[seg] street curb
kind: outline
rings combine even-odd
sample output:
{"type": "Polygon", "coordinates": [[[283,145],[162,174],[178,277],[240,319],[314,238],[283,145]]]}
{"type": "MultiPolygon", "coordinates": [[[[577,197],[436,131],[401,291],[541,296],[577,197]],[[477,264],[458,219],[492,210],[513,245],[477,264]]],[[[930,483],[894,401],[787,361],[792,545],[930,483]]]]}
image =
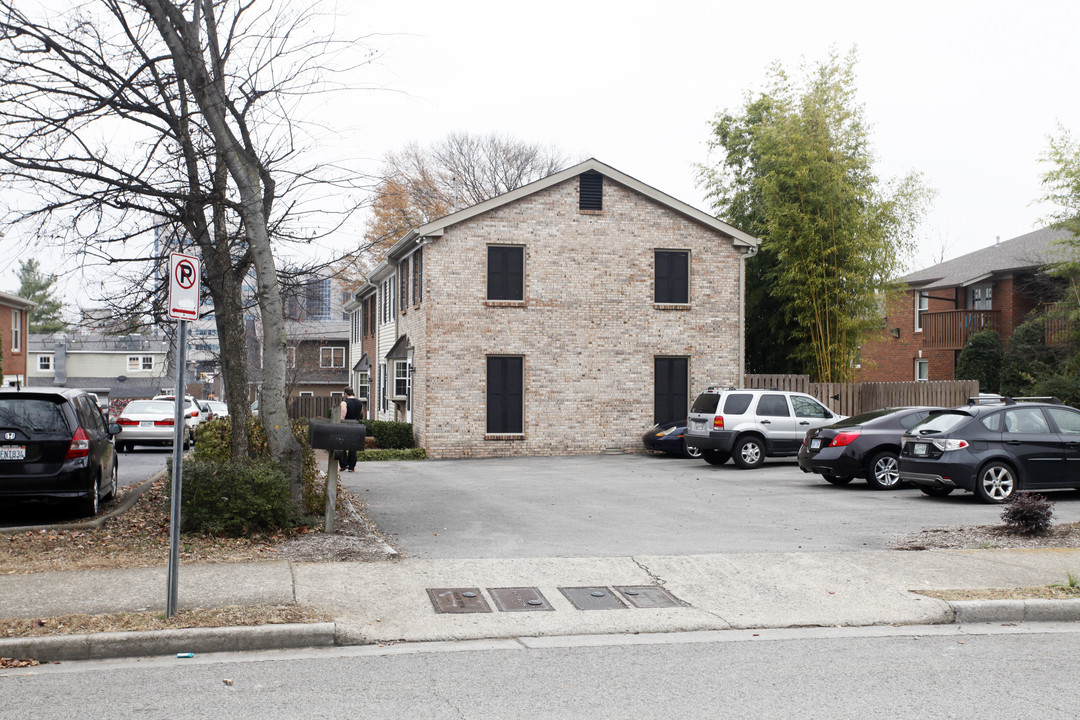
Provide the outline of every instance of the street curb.
{"type": "Polygon", "coordinates": [[[954,613],[953,624],[970,623],[1003,622],[1080,622],[1080,600],[1066,599],[1018,599],[1016,600],[990,600],[956,601],[948,602],[954,613]]]}
{"type": "Polygon", "coordinates": [[[90,520],[70,523],[0,528],[0,535],[49,530],[89,530],[101,528],[106,521],[121,514],[131,508],[142,494],[146,492],[154,483],[167,476],[169,469],[164,469],[153,475],[126,495],[122,501],[108,513],[90,520]]]}
{"type": "Polygon", "coordinates": [[[111,659],[129,657],[199,653],[305,648],[334,646],[336,642],[336,625],[332,622],[322,623],[301,623],[227,627],[105,633],[0,639],[0,657],[37,660],[42,662],[111,659]]]}

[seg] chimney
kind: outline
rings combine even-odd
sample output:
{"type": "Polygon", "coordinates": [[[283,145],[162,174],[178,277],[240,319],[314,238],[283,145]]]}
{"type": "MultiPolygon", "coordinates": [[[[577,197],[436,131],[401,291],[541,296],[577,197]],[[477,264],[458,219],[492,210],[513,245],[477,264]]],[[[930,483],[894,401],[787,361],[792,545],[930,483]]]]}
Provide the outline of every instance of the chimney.
{"type": "Polygon", "coordinates": [[[66,356],[67,338],[65,334],[60,334],[55,345],[53,362],[54,368],[54,377],[53,384],[56,386],[65,386],[67,381],[66,374],[66,356]]]}

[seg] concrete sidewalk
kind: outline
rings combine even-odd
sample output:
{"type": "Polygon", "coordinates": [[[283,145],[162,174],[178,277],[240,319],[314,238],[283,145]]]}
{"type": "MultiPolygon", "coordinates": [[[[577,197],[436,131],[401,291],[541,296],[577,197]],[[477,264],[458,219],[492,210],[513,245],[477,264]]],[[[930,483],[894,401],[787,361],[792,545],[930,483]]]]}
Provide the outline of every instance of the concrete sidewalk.
{"type": "MultiPolygon", "coordinates": [[[[1065,582],[1067,573],[1080,574],[1080,550],[1063,550],[878,551],[874,552],[462,560],[409,559],[383,563],[253,563],[184,566],[180,569],[179,600],[181,608],[298,603],[326,610],[336,621],[331,624],[188,630],[0,640],[0,656],[45,659],[74,659],[244,649],[548,636],[667,632],[807,626],[920,625],[960,622],[1080,621],[1080,600],[944,602],[916,594],[919,590],[1034,586],[1065,582]],[[559,588],[660,585],[685,605],[643,610],[623,601],[621,610],[578,610],[559,588]],[[477,588],[491,612],[437,613],[427,591],[436,588],[477,588]],[[499,611],[489,588],[536,587],[552,609],[532,612],[499,611]]],[[[63,572],[0,576],[0,619],[165,609],[165,568],[63,572]]]]}

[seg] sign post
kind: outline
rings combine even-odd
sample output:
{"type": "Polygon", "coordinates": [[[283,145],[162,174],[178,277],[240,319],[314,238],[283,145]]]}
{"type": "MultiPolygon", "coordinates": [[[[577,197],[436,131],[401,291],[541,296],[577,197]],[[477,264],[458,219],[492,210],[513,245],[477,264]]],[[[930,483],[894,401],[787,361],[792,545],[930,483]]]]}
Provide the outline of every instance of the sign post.
{"type": "Polygon", "coordinates": [[[177,614],[178,596],[179,541],[181,512],[182,474],[182,458],[185,431],[186,387],[185,377],[187,332],[187,321],[198,319],[200,292],[200,261],[198,257],[179,253],[170,253],[169,317],[178,320],[176,363],[177,376],[174,397],[175,401],[170,528],[170,549],[168,558],[166,616],[173,617],[177,614]]]}

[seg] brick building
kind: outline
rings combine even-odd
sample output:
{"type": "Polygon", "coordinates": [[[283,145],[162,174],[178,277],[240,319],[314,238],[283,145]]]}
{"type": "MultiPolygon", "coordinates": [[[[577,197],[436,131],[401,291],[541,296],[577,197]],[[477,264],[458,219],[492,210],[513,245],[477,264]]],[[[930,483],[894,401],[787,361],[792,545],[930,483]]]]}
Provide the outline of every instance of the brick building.
{"type": "Polygon", "coordinates": [[[25,385],[28,365],[27,361],[30,315],[37,304],[19,296],[0,292],[0,347],[2,354],[0,361],[4,386],[25,385]]]}
{"type": "Polygon", "coordinates": [[[965,379],[955,377],[956,360],[970,335],[984,329],[996,329],[1005,341],[1031,311],[1054,299],[1043,282],[1037,282],[1039,267],[1063,258],[1064,248],[1058,241],[1068,236],[1068,232],[1043,229],[1020,236],[913,273],[902,279],[908,289],[888,302],[882,331],[861,346],[861,365],[856,374],[857,381],[868,382],[965,379]]]}
{"type": "Polygon", "coordinates": [[[683,418],[695,394],[708,384],[737,384],[742,375],[744,259],[755,252],[759,240],[595,160],[589,160],[547,178],[414,229],[399,241],[347,306],[353,313],[353,383],[369,377],[372,416],[412,421],[417,443],[439,458],[598,452],[607,447],[637,449],[642,431],[659,419],[683,418]]]}

